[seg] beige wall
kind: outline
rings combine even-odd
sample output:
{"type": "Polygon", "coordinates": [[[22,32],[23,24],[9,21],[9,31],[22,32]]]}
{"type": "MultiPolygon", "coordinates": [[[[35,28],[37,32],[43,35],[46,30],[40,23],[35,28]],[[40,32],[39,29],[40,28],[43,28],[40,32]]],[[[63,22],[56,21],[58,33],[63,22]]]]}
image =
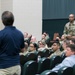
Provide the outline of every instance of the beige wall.
{"type": "MultiPolygon", "coordinates": [[[[0,0],[1,5],[0,3],[1,8],[1,12],[0,12],[2,15],[2,12],[7,11],[11,11],[12,13],[13,9],[13,0],[0,0]]],[[[4,27],[1,21],[0,22],[1,22],[0,25],[1,26],[0,29],[3,29],[4,27]]]]}
{"type": "Polygon", "coordinates": [[[15,16],[15,21],[14,25],[16,25],[18,29],[19,28],[24,34],[24,32],[28,32],[29,34],[33,34],[33,36],[36,36],[39,41],[41,36],[42,30],[42,0],[13,0],[13,12],[15,16]]]}
{"type": "Polygon", "coordinates": [[[13,7],[13,0],[1,0],[1,12],[9,10],[10,11],[12,11],[13,7]]]}
{"type": "MultiPolygon", "coordinates": [[[[40,40],[42,32],[42,0],[1,0],[1,13],[4,11],[8,10],[13,12],[15,16],[15,20],[14,25],[15,26],[24,33],[24,32],[28,32],[29,34],[33,34],[33,36],[36,36],[37,40],[40,40]]],[[[0,29],[4,27],[3,26],[1,23],[1,28],[0,29]]]]}

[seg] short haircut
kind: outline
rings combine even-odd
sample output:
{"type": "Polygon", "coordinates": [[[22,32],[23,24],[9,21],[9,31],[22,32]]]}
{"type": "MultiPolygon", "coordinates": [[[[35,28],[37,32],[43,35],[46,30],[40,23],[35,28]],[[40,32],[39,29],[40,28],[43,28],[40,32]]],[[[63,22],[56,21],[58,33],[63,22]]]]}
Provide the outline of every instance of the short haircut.
{"type": "Polygon", "coordinates": [[[75,52],[75,44],[71,44],[66,47],[68,47],[73,51],[75,52]]]}
{"type": "Polygon", "coordinates": [[[55,43],[59,46],[60,46],[60,42],[56,40],[57,41],[53,41],[53,45],[55,43]]]}
{"type": "Polygon", "coordinates": [[[36,49],[36,51],[38,47],[36,43],[32,43],[32,42],[29,44],[33,44],[36,49]]]}
{"type": "Polygon", "coordinates": [[[75,45],[75,38],[72,38],[71,40],[75,45]]]}
{"type": "Polygon", "coordinates": [[[63,42],[67,44],[65,45],[70,45],[70,41],[69,40],[64,40],[63,42]]]}
{"type": "Polygon", "coordinates": [[[3,12],[2,17],[2,21],[5,26],[9,26],[13,25],[14,19],[14,17],[12,13],[8,11],[4,11],[6,12],[3,12]]]}

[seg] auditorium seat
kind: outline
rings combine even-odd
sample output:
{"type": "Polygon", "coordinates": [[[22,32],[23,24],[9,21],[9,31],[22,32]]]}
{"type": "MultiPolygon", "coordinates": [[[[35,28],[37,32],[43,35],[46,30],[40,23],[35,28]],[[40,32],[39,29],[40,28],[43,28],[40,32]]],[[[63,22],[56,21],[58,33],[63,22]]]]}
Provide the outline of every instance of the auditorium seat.
{"type": "Polygon", "coordinates": [[[59,69],[58,74],[59,75],[73,75],[73,68],[71,67],[63,67],[59,69]]]}
{"type": "Polygon", "coordinates": [[[49,64],[50,66],[50,59],[44,57],[42,58],[41,59],[38,63],[38,69],[37,73],[39,74],[44,71],[49,69],[50,68],[49,64]]]}
{"type": "Polygon", "coordinates": [[[26,56],[22,55],[20,55],[20,65],[22,65],[23,66],[27,61],[32,60],[37,61],[37,57],[35,53],[28,53],[26,56]]]}
{"type": "Polygon", "coordinates": [[[35,75],[37,72],[38,65],[37,62],[33,61],[29,61],[25,63],[23,68],[22,75],[35,75]]]}
{"type": "Polygon", "coordinates": [[[54,56],[50,58],[50,69],[54,68],[57,64],[61,63],[61,57],[59,56],[54,55],[54,56]]]}
{"type": "Polygon", "coordinates": [[[38,56],[36,57],[41,56],[41,58],[44,57],[44,53],[41,51],[37,51],[34,53],[38,56]]]}
{"type": "Polygon", "coordinates": [[[50,70],[46,70],[44,71],[39,75],[57,75],[57,73],[53,72],[50,71],[50,70]]]}
{"type": "Polygon", "coordinates": [[[65,53],[63,53],[62,52],[61,57],[62,62],[64,60],[66,56],[65,57],[65,53]]]}
{"type": "Polygon", "coordinates": [[[35,53],[29,53],[24,57],[26,58],[26,62],[30,60],[32,60],[37,61],[37,57],[35,53]]]}
{"type": "Polygon", "coordinates": [[[20,55],[20,65],[24,65],[24,64],[26,61],[26,59],[24,55],[20,55]]]}
{"type": "Polygon", "coordinates": [[[49,51],[49,56],[53,53],[55,52],[51,49],[49,51]]]}
{"type": "Polygon", "coordinates": [[[44,51],[43,49],[43,53],[44,57],[49,57],[49,50],[45,49],[44,51]]]}
{"type": "Polygon", "coordinates": [[[75,75],[75,64],[73,67],[73,75],[75,75]]]}

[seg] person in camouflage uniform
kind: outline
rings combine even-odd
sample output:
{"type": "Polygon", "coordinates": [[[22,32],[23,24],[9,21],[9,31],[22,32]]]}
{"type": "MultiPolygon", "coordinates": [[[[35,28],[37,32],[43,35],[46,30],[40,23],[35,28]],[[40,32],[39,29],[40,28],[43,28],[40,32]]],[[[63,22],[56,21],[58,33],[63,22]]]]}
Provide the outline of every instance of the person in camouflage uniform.
{"type": "Polygon", "coordinates": [[[69,22],[67,23],[66,24],[64,28],[64,32],[63,30],[64,35],[69,36],[75,36],[75,25],[74,14],[70,14],[69,17],[69,22]]]}

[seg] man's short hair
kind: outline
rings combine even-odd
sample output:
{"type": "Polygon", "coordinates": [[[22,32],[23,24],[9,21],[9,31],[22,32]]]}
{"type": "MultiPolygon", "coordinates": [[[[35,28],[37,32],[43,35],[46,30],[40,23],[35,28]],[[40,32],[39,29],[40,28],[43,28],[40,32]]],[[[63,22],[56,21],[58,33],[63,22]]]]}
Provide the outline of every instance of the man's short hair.
{"type": "Polygon", "coordinates": [[[35,43],[30,42],[32,43],[29,44],[33,44],[37,51],[38,48],[38,45],[35,43]]]}
{"type": "Polygon", "coordinates": [[[60,46],[60,42],[55,40],[54,42],[53,40],[53,45],[55,43],[59,46],[60,46]]]}
{"type": "Polygon", "coordinates": [[[65,45],[70,45],[70,41],[69,40],[64,40],[63,42],[67,44],[65,45]]]}
{"type": "Polygon", "coordinates": [[[68,47],[73,51],[75,52],[75,44],[71,44],[66,47],[68,47]]]}
{"type": "Polygon", "coordinates": [[[12,13],[8,11],[6,11],[2,13],[2,21],[5,26],[9,26],[13,25],[14,19],[14,17],[12,13]]]}

